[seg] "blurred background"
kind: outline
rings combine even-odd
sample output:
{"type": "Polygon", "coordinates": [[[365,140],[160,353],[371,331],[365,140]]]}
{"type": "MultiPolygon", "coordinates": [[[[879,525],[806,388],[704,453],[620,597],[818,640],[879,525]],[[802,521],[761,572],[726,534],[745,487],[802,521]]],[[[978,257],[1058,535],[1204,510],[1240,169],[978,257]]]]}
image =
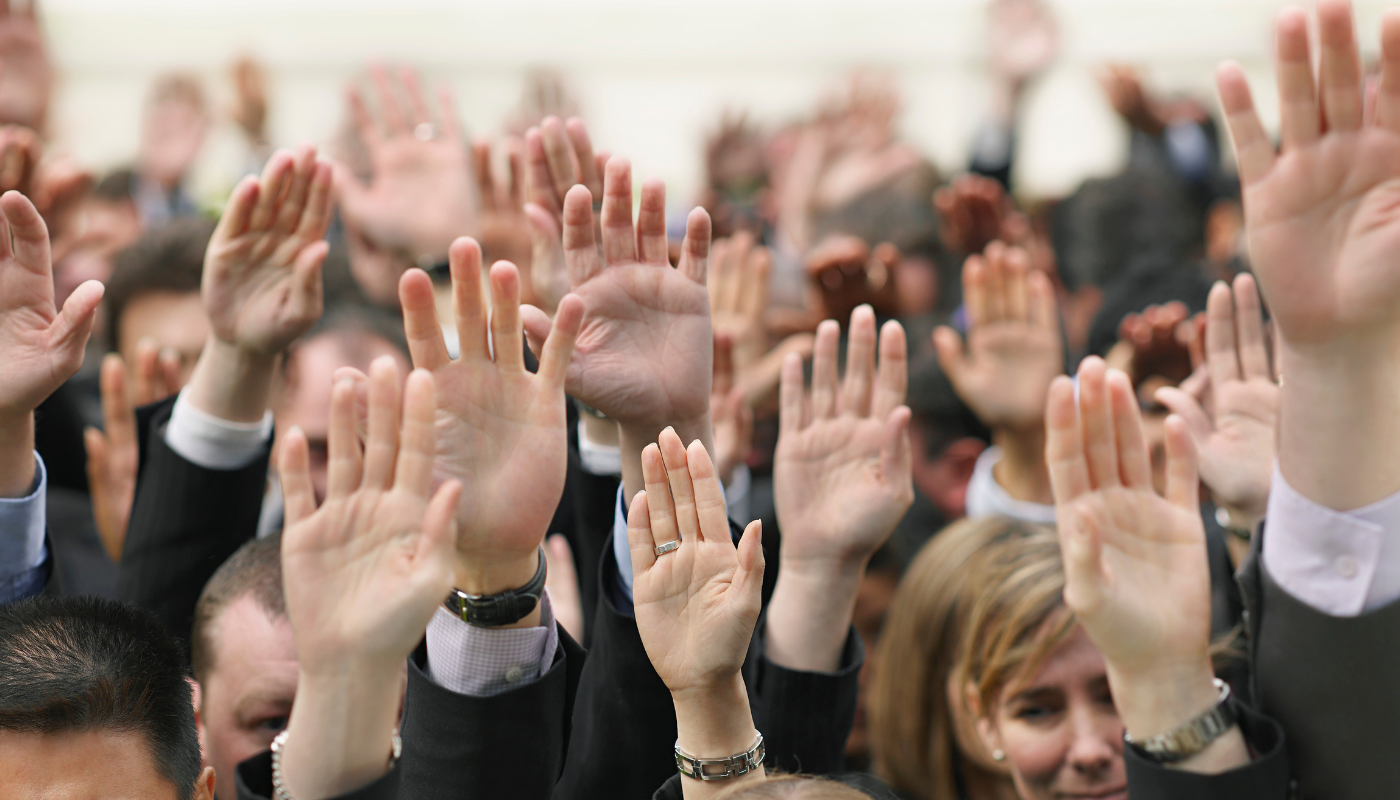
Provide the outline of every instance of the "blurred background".
{"type": "MultiPolygon", "coordinates": [[[[903,103],[896,128],[947,174],[961,169],[988,103],[987,4],[982,0],[717,0],[704,3],[628,0],[396,0],[45,0],[40,8],[57,70],[51,129],[53,143],[98,169],[128,162],[137,148],[143,104],[157,75],[177,69],[200,78],[217,121],[191,177],[190,191],[201,204],[215,204],[246,167],[246,145],[228,116],[236,101],[230,66],[240,56],[253,57],[267,72],[267,131],[272,143],[327,142],[345,119],[344,88],[372,59],[418,67],[429,84],[447,83],[455,92],[458,113],[472,135],[495,135],[520,109],[530,75],[541,68],[555,68],[597,142],[630,155],[640,174],[664,177],[674,199],[695,197],[703,177],[703,142],[725,110],[747,110],[754,121],[777,126],[806,112],[856,67],[877,68],[892,77],[903,103]]],[[[1069,193],[1086,177],[1114,173],[1128,156],[1128,127],[1112,110],[1092,71],[1105,62],[1138,66],[1145,86],[1161,94],[1190,93],[1213,106],[1213,67],[1227,56],[1243,62],[1259,88],[1267,85],[1270,22],[1281,3],[1274,0],[1058,0],[1049,4],[1060,26],[1059,57],[1028,90],[1019,124],[1016,194],[1030,200],[1069,193]]],[[[1381,2],[1356,3],[1363,44],[1374,51],[1381,2]]],[[[1258,97],[1266,121],[1275,117],[1271,92],[1258,97]]]]}

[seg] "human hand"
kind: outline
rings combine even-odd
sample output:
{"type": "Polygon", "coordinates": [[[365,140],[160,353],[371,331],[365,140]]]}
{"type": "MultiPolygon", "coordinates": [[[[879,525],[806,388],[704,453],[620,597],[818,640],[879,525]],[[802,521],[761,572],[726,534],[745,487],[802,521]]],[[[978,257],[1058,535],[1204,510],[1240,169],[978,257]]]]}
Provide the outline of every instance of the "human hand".
{"type": "Polygon", "coordinates": [[[881,244],[872,250],[861,238],[847,235],[831,235],[821,242],[805,257],[809,286],[815,291],[815,300],[808,303],[826,319],[845,320],[859,305],[868,304],[879,313],[892,317],[898,310],[897,286],[894,275],[899,259],[899,250],[889,243],[881,244]]]}
{"type": "Polygon", "coordinates": [[[1164,387],[1156,392],[1157,399],[1183,420],[1199,454],[1201,476],[1218,503],[1254,522],[1264,517],[1272,476],[1280,390],[1270,371],[1260,299],[1253,278],[1244,273],[1236,278],[1232,292],[1224,283],[1215,285],[1209,296],[1205,337],[1207,380],[1195,396],[1184,388],[1164,387]],[[1207,389],[1212,395],[1208,411],[1200,395],[1207,389]]]}
{"type": "Polygon", "coordinates": [[[1214,705],[1216,698],[1208,652],[1210,632],[1210,579],[1199,507],[1195,451],[1184,421],[1173,415],[1166,420],[1166,497],[1156,494],[1137,400],[1127,376],[1091,356],[1080,367],[1077,387],[1067,376],[1055,379],[1047,407],[1047,453],[1066,572],[1065,601],[1105,657],[1111,689],[1128,730],[1136,739],[1167,731],[1214,705]]]}
{"type": "MultiPolygon", "coordinates": [[[[1018,90],[1030,79],[1045,71],[1057,58],[1059,51],[1059,33],[1055,18],[1042,0],[994,0],[990,7],[988,35],[989,59],[994,76],[1018,90]]],[[[981,252],[979,248],[966,252],[981,252]]]]}
{"type": "Polygon", "coordinates": [[[457,236],[475,232],[478,217],[467,150],[457,122],[450,94],[445,88],[438,93],[438,121],[427,106],[414,71],[403,69],[395,82],[381,66],[370,69],[378,93],[378,117],[371,114],[359,89],[352,87],[347,95],[358,135],[368,153],[372,174],[370,186],[362,184],[347,165],[335,165],[335,186],[342,214],[380,247],[403,250],[413,259],[440,259],[457,236]],[[408,97],[410,108],[401,107],[400,94],[408,97]]]}
{"type": "Polygon", "coordinates": [[[1032,269],[1026,251],[994,242],[988,247],[984,256],[969,256],[963,270],[964,300],[968,322],[967,351],[956,331],[946,325],[935,330],[934,339],[940,365],[961,398],[990,428],[1039,429],[1043,426],[1045,403],[1051,381],[1063,372],[1063,348],[1053,287],[1045,274],[1032,269]]]}
{"type": "Polygon", "coordinates": [[[8,3],[0,11],[0,122],[22,125],[37,131],[44,131],[52,91],[53,67],[49,59],[43,35],[37,20],[37,0],[32,0],[22,6],[12,8],[8,3]]]}
{"type": "Polygon", "coordinates": [[[155,182],[168,190],[178,186],[184,179],[204,146],[209,124],[202,88],[197,78],[182,73],[158,77],[145,109],[138,146],[138,169],[142,178],[155,182]]]}
{"type": "Polygon", "coordinates": [[[317,162],[315,148],[305,144],[294,154],[282,150],[269,160],[260,179],[247,177],[236,187],[209,244],[201,289],[213,336],[226,345],[261,356],[277,356],[319,319],[322,310],[321,267],[329,248],[323,238],[330,219],[331,167],[317,162]]]}
{"type": "Polygon", "coordinates": [[[285,500],[282,556],[287,612],[294,632],[299,669],[298,696],[288,727],[282,770],[292,796],[313,797],[342,794],[384,774],[400,698],[399,677],[403,662],[423,638],[426,626],[453,585],[452,557],[457,531],[454,516],[462,484],[451,480],[432,493],[435,449],[433,376],[415,369],[403,392],[401,425],[398,372],[389,356],[375,361],[370,370],[368,439],[362,452],[355,431],[355,391],[352,381],[340,380],[333,389],[329,443],[330,463],[327,497],[318,509],[309,473],[309,455],[305,433],[293,427],[281,447],[279,469],[285,500]]]}
{"type": "Polygon", "coordinates": [[[954,250],[971,254],[981,253],[994,241],[998,240],[1010,244],[1021,244],[1020,240],[1028,234],[1027,225],[997,181],[978,175],[969,174],[960,176],[934,193],[934,205],[943,225],[939,233],[945,245],[954,250]]]}
{"type": "Polygon", "coordinates": [[[1123,64],[1106,64],[1097,71],[1096,77],[1109,103],[1124,120],[1134,128],[1154,136],[1160,134],[1167,124],[1155,101],[1145,90],[1137,68],[1123,64]]]}
{"type": "Polygon", "coordinates": [[[451,361],[436,312],[432,283],[422,270],[409,270],[399,284],[406,334],[414,366],[432,372],[438,391],[436,476],[458,480],[464,486],[458,511],[457,588],[474,595],[490,595],[527,584],[538,566],[537,553],[564,487],[568,453],[564,382],[585,305],[575,297],[565,296],[542,350],[539,371],[533,375],[525,369],[519,300],[519,272],[509,262],[498,262],[490,269],[490,296],[483,289],[480,245],[464,237],[454,242],[449,252],[455,321],[461,356],[451,361]]]}
{"type": "Polygon", "coordinates": [[[731,343],[725,335],[715,333],[714,381],[711,402],[711,414],[714,432],[716,470],[723,485],[730,485],[736,468],[745,461],[753,444],[753,411],[747,402],[742,387],[736,385],[731,343]]]}
{"type": "Polygon", "coordinates": [[[256,147],[264,146],[267,142],[266,124],[267,120],[267,78],[262,65],[252,57],[245,56],[237,59],[230,68],[235,98],[228,115],[242,132],[250,144],[256,147]]]}
{"type": "Polygon", "coordinates": [[[603,177],[608,159],[606,152],[595,154],[584,123],[575,116],[563,124],[556,116],[547,116],[538,125],[527,130],[525,137],[525,165],[526,201],[524,211],[530,222],[532,249],[532,277],[533,290],[546,312],[553,313],[559,299],[570,290],[571,281],[566,262],[564,239],[564,213],[566,198],[572,185],[582,185],[589,190],[591,199],[604,197],[603,177]]]}
{"type": "Polygon", "coordinates": [[[1183,303],[1173,301],[1165,304],[1148,306],[1143,312],[1126,315],[1120,324],[1119,341],[1106,357],[1108,365],[1126,372],[1135,386],[1153,376],[1160,376],[1174,384],[1179,383],[1191,375],[1193,368],[1188,335],[1183,335],[1183,323],[1187,322],[1189,312],[1183,303]]]}
{"type": "Polygon", "coordinates": [[[102,431],[91,427],[83,431],[87,459],[86,466],[95,522],[100,541],[113,562],[120,562],[134,496],[139,463],[139,448],[135,407],[164,400],[179,389],[180,367],[178,354],[169,353],[158,356],[154,343],[148,340],[138,344],[135,387],[129,396],[126,385],[126,368],[121,356],[115,353],[108,354],[103,360],[100,377],[100,389],[104,423],[102,431]]]}
{"type": "MultiPolygon", "coordinates": [[[[483,261],[505,260],[515,264],[522,274],[521,290],[523,303],[539,305],[540,301],[533,286],[533,249],[532,230],[523,208],[525,178],[523,160],[523,140],[515,139],[505,144],[507,170],[503,180],[498,180],[494,173],[490,143],[479,139],[472,143],[474,170],[481,210],[478,240],[483,250],[483,261]]],[[[558,300],[557,296],[550,307],[555,308],[558,300]]]]}
{"type": "Polygon", "coordinates": [[[710,298],[712,327],[717,337],[723,336],[731,343],[734,368],[741,373],[760,360],[768,351],[768,340],[764,324],[764,313],[767,309],[771,257],[767,248],[755,242],[754,236],[746,231],[742,231],[727,239],[717,240],[712,243],[707,281],[710,298]]]}
{"type": "Polygon", "coordinates": [[[655,669],[673,695],[702,694],[727,686],[738,678],[761,606],[763,562],[760,521],[750,522],[737,548],[732,540],[722,488],[707,451],[697,440],[687,448],[669,427],[641,456],[647,489],[633,498],[628,517],[628,534],[634,580],[633,596],[639,633],[655,669]],[[658,556],[653,548],[680,539],[680,549],[658,556]]]}

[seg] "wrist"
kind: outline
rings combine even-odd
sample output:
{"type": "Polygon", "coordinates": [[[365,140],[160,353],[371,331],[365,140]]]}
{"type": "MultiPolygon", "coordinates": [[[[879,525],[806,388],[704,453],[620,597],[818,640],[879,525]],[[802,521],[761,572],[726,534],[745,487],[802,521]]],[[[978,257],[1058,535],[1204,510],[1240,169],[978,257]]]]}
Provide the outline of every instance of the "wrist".
{"type": "Polygon", "coordinates": [[[745,686],[741,675],[737,671],[718,682],[711,684],[671,690],[677,719],[678,745],[686,754],[699,758],[721,758],[744,752],[753,745],[757,732],[754,725],[745,686]]]}
{"type": "MultiPolygon", "coordinates": [[[[540,554],[538,548],[526,554],[458,554],[453,587],[470,595],[485,596],[495,595],[526,586],[535,576],[540,566],[540,554]]],[[[530,613],[516,622],[500,627],[507,628],[521,628],[536,627],[540,625],[542,614],[539,602],[530,613]]]]}
{"type": "Polygon", "coordinates": [[[1045,431],[1043,423],[1020,427],[1002,427],[993,431],[993,443],[1001,449],[1002,457],[993,468],[993,476],[997,484],[1012,498],[1018,501],[1051,505],[1055,502],[1045,459],[1045,431]]]}
{"type": "Polygon", "coordinates": [[[185,399],[191,406],[214,417],[232,422],[250,423],[262,420],[268,407],[273,382],[281,355],[263,353],[226,341],[211,333],[197,362],[188,385],[184,391],[185,399]]]}
{"type": "Polygon", "coordinates": [[[1108,665],[1108,678],[1116,707],[1128,733],[1136,740],[1143,740],[1174,730],[1214,707],[1219,698],[1208,658],[1203,657],[1200,661],[1177,665],[1161,664],[1142,671],[1124,671],[1108,665]]]}
{"type": "Polygon", "coordinates": [[[700,440],[712,458],[716,458],[710,413],[707,411],[700,416],[687,420],[657,423],[618,423],[618,432],[624,490],[624,503],[629,504],[636,493],[643,491],[645,484],[641,470],[641,454],[645,447],[658,441],[660,433],[668,427],[672,427],[683,443],[688,446],[691,441],[700,440]]]}
{"type": "Polygon", "coordinates": [[[282,775],[293,798],[338,796],[359,788],[381,777],[388,769],[399,704],[399,689],[403,664],[401,659],[388,664],[348,659],[311,670],[299,669],[296,701],[290,718],[281,759],[282,775]]]}
{"type": "Polygon", "coordinates": [[[11,412],[0,413],[0,497],[7,498],[25,497],[32,491],[36,472],[34,430],[34,415],[31,410],[19,413],[11,412]]]}
{"type": "Polygon", "coordinates": [[[857,559],[781,559],[777,580],[765,619],[765,657],[774,664],[792,670],[830,674],[840,670],[841,658],[854,614],[855,604],[868,559],[867,555],[857,559]]]}

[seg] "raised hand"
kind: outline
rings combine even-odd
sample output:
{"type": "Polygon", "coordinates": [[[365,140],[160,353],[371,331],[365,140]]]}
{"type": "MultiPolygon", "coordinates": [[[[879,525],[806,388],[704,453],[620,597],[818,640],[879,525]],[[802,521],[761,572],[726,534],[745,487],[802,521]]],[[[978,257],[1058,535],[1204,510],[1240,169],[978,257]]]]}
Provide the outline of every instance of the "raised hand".
{"type": "Polygon", "coordinates": [[[457,236],[475,232],[478,216],[467,147],[457,123],[450,93],[445,89],[439,93],[436,121],[421,92],[415,72],[404,69],[394,81],[384,68],[376,66],[370,70],[377,91],[378,117],[372,115],[358,88],[350,88],[348,98],[358,135],[369,154],[373,182],[366,187],[347,166],[337,165],[335,185],[342,213],[377,246],[404,250],[412,259],[441,259],[457,236]],[[410,106],[404,109],[399,97],[406,96],[410,106]]]}
{"type": "Polygon", "coordinates": [[[839,329],[834,321],[824,321],[818,329],[810,395],[804,389],[801,359],[790,355],[784,365],[781,393],[780,430],[774,464],[774,500],[782,533],[781,566],[768,617],[770,659],[790,668],[830,672],[836,669],[854,605],[856,589],[870,556],[886,541],[913,501],[912,462],[908,430],[911,413],[904,403],[907,384],[906,340],[898,322],[887,322],[880,336],[878,372],[874,312],[862,305],[851,316],[844,386],[837,386],[839,329]]]}
{"type": "Polygon", "coordinates": [[[771,258],[767,248],[757,244],[752,234],[742,231],[727,239],[716,240],[712,246],[707,282],[709,291],[712,325],[717,336],[726,336],[732,344],[735,369],[742,371],[762,358],[768,351],[768,341],[762,318],[768,304],[768,286],[771,258]]]}
{"type": "Polygon", "coordinates": [[[990,7],[990,23],[988,29],[989,58],[994,73],[998,78],[1019,89],[1030,79],[1046,70],[1057,57],[1059,49],[1059,36],[1055,18],[1042,0],[995,0],[990,7]]]}
{"type": "Polygon", "coordinates": [[[714,381],[711,408],[716,454],[714,459],[718,475],[725,486],[730,485],[735,469],[746,460],[753,443],[753,410],[747,402],[742,388],[736,385],[731,340],[720,334],[715,335],[714,381]]]}
{"type": "Polygon", "coordinates": [[[1240,515],[1251,524],[1264,517],[1272,477],[1279,399],[1279,390],[1270,370],[1260,299],[1253,278],[1245,273],[1235,279],[1233,292],[1223,283],[1215,285],[1209,296],[1205,332],[1206,376],[1195,395],[1182,388],[1167,387],[1157,390],[1156,398],[1184,421],[1199,454],[1201,477],[1219,504],[1240,515]],[[1205,407],[1200,394],[1210,392],[1210,411],[1205,407]]]}
{"type": "Polygon", "coordinates": [[[9,3],[0,8],[0,122],[22,125],[40,132],[44,131],[53,83],[53,67],[47,52],[43,34],[37,20],[37,1],[32,1],[22,6],[12,7],[9,3]]]}
{"type": "MultiPolygon", "coordinates": [[[[1212,707],[1218,699],[1208,654],[1210,631],[1210,581],[1203,528],[1199,511],[1195,452],[1184,422],[1174,415],[1165,422],[1167,460],[1165,497],[1156,494],[1137,400],[1127,376],[1091,356],[1080,366],[1077,388],[1067,376],[1054,380],[1047,407],[1047,456],[1054,492],[1066,576],[1065,601],[1104,656],[1115,704],[1131,736],[1139,740],[1171,730],[1212,707]]],[[[1249,761],[1241,736],[1235,730],[1195,759],[1223,757],[1233,765],[1249,761]]]]}
{"type": "Polygon", "coordinates": [[[1280,373],[1287,376],[1280,410],[1279,459],[1284,476],[1304,496],[1337,509],[1355,508],[1381,499],[1400,488],[1400,466],[1392,457],[1400,437],[1393,347],[1400,330],[1400,203],[1400,91],[1400,16],[1391,13],[1383,18],[1380,86],[1369,105],[1363,100],[1361,68],[1350,5],[1342,0],[1321,0],[1317,7],[1321,70],[1314,79],[1306,13],[1296,7],[1281,12],[1276,25],[1282,148],[1278,153],[1258,117],[1242,69],[1234,63],[1223,64],[1216,78],[1239,163],[1251,261],[1280,336],[1280,373]]]}
{"type": "MultiPolygon", "coordinates": [[[[678,748],[698,758],[717,758],[744,752],[757,740],[741,672],[760,610],[764,563],[760,521],[750,522],[737,547],[732,540],[722,488],[705,447],[697,440],[687,448],[669,427],[641,453],[646,489],[633,498],[628,517],[628,534],[634,580],[634,602],[638,631],[651,662],[672,695],[677,714],[678,748]],[[680,540],[677,549],[657,556],[654,548],[680,540]]],[[[685,779],[686,798],[707,797],[716,793],[708,783],[685,779]]],[[[741,778],[726,780],[723,784],[762,779],[762,769],[741,778]]]]}
{"type": "Polygon", "coordinates": [[[404,390],[401,425],[399,376],[391,358],[385,357],[371,365],[368,439],[362,452],[355,430],[355,393],[352,381],[338,382],[332,396],[328,490],[325,501],[318,509],[310,477],[307,439],[299,428],[291,429],[281,449],[279,472],[286,501],[282,555],[287,611],[295,636],[300,676],[297,703],[289,723],[282,770],[293,796],[312,797],[342,794],[380,776],[387,767],[399,701],[399,675],[404,660],[423,638],[425,627],[453,586],[453,551],[457,530],[454,515],[462,485],[450,480],[432,493],[435,453],[434,380],[425,370],[414,370],[404,390]]]}
{"type": "Polygon", "coordinates": [[[894,274],[900,254],[893,245],[886,243],[871,249],[867,243],[855,236],[833,235],[823,240],[806,256],[806,268],[810,286],[815,292],[815,302],[809,302],[824,318],[845,320],[858,305],[869,304],[881,314],[892,315],[898,313],[898,293],[894,274]]]}
{"type": "Polygon", "coordinates": [[[571,278],[566,263],[564,240],[564,213],[566,197],[573,185],[583,185],[594,199],[604,197],[603,177],[608,159],[607,153],[595,153],[583,122],[575,117],[562,124],[556,116],[547,116],[538,125],[527,130],[525,138],[525,164],[526,203],[524,210],[530,222],[532,242],[532,283],[543,309],[552,314],[560,298],[571,288],[571,278]]]}
{"type": "Polygon", "coordinates": [[[463,237],[452,244],[449,257],[455,320],[461,356],[451,361],[436,313],[432,282],[422,270],[408,270],[399,285],[406,333],[414,366],[432,372],[438,389],[436,475],[460,481],[464,488],[458,512],[457,588],[478,595],[492,594],[527,584],[538,566],[537,552],[563,490],[568,454],[564,382],[585,305],[576,298],[565,296],[543,348],[538,373],[526,371],[519,302],[520,276],[512,263],[498,262],[490,271],[490,297],[482,286],[481,251],[476,241],[463,237]]]}
{"type": "Polygon", "coordinates": [[[0,355],[5,365],[5,379],[0,385],[0,477],[0,496],[22,496],[32,488],[36,466],[33,454],[33,410],[79,369],[103,290],[102,284],[89,280],[70,294],[61,311],[55,308],[52,264],[46,226],[30,200],[11,190],[0,197],[0,325],[0,355]]]}
{"type": "MultiPolygon", "coordinates": [[[[710,229],[708,216],[700,208],[691,211],[679,266],[673,269],[667,258],[664,184],[654,179],[643,184],[637,226],[633,230],[631,168],[625,158],[613,157],[607,165],[602,213],[602,248],[595,246],[592,195],[588,189],[578,185],[568,191],[564,208],[564,243],[570,281],[585,310],[577,345],[568,367],[567,392],[618,422],[624,430],[651,428],[650,440],[667,425],[704,427],[693,438],[709,439],[708,413],[712,375],[713,344],[708,294],[705,285],[710,229]]],[[[538,309],[526,309],[526,328],[534,345],[544,340],[551,323],[538,309]]]]}
{"type": "MultiPolygon", "coordinates": [[[[507,170],[503,180],[498,180],[493,167],[490,142],[478,139],[472,143],[474,170],[481,210],[478,238],[483,250],[484,258],[489,261],[505,260],[516,264],[522,275],[522,302],[539,305],[540,301],[533,287],[532,228],[523,208],[525,176],[523,161],[523,141],[518,138],[505,142],[507,170]]],[[[556,306],[559,298],[555,296],[551,308],[556,306]]]]}
{"type": "Polygon", "coordinates": [[[1031,269],[1030,259],[1024,250],[993,242],[982,256],[969,256],[963,271],[964,298],[968,327],[966,352],[955,330],[944,325],[933,334],[940,365],[961,398],[988,427],[1023,430],[1042,427],[1045,402],[1051,381],[1063,372],[1063,347],[1053,289],[1045,274],[1031,269]]]}

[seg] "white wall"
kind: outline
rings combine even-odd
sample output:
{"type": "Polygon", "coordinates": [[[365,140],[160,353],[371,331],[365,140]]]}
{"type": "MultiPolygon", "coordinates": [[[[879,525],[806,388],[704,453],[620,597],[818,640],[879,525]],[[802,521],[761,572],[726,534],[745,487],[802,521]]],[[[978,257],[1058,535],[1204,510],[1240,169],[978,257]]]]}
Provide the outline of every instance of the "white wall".
{"type": "MultiPolygon", "coordinates": [[[[688,196],[699,178],[700,143],[724,107],[751,108],[759,119],[775,121],[800,113],[853,66],[870,65],[893,70],[905,94],[904,131],[947,169],[958,169],[983,105],[983,3],[978,0],[713,0],[698,3],[675,0],[398,0],[44,0],[43,8],[61,77],[54,121],[57,138],[86,161],[109,167],[134,152],[142,97],[154,74],[175,67],[205,74],[212,95],[228,96],[227,65],[237,53],[255,53],[273,72],[271,128],[276,142],[326,141],[341,119],[344,82],[371,57],[408,63],[455,88],[459,113],[474,132],[493,132],[518,99],[524,73],[532,65],[558,66],[569,75],[598,144],[631,156],[639,172],[664,177],[676,198],[688,196]]],[[[1271,21],[1279,0],[1057,0],[1063,42],[1061,62],[1031,97],[1023,139],[1022,186],[1032,196],[1067,191],[1085,176],[1113,170],[1123,156],[1125,136],[1089,77],[1088,68],[1109,59],[1139,64],[1155,88],[1209,93],[1214,65],[1223,57],[1237,58],[1249,69],[1267,119],[1275,107],[1267,61],[1271,21]]],[[[214,141],[201,174],[206,192],[229,180],[239,161],[227,130],[214,141]]],[[[1382,2],[1358,1],[1363,40],[1374,53],[1382,2]]]]}

